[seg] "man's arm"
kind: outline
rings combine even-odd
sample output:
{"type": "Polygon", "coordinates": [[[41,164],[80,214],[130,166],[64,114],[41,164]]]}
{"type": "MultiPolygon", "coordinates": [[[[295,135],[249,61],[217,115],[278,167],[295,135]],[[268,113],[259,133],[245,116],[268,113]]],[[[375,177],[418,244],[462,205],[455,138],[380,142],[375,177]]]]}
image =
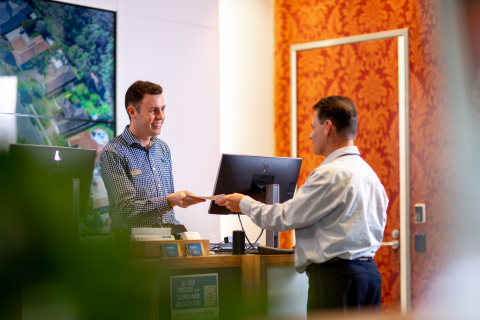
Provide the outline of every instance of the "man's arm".
{"type": "Polygon", "coordinates": [[[109,205],[114,207],[116,212],[122,213],[120,219],[129,222],[151,222],[161,215],[170,212],[174,206],[180,206],[184,208],[202,201],[198,199],[191,198],[189,195],[195,195],[188,191],[181,191],[164,196],[155,198],[143,199],[136,199],[136,193],[133,184],[129,179],[125,171],[124,164],[120,156],[113,150],[103,150],[100,159],[101,175],[106,187],[109,198],[109,205]]]}
{"type": "Polygon", "coordinates": [[[297,192],[294,198],[281,204],[266,205],[251,198],[240,194],[233,194],[222,197],[215,202],[219,205],[224,206],[234,212],[241,212],[249,216],[254,223],[262,228],[278,231],[284,231],[303,228],[312,225],[334,210],[339,203],[339,199],[344,196],[343,183],[339,182],[334,185],[330,183],[329,179],[317,173],[312,176],[297,192]]]}

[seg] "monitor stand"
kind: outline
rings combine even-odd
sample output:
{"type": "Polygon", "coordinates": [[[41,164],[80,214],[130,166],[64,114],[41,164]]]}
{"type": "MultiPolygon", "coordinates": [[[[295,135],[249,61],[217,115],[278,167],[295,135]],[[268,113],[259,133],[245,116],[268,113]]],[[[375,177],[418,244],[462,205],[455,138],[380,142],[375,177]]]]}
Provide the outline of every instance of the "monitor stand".
{"type": "MultiPolygon", "coordinates": [[[[267,184],[266,187],[266,204],[274,204],[279,203],[280,189],[279,191],[280,187],[278,184],[267,184]]],[[[276,248],[280,247],[279,246],[278,231],[266,230],[266,246],[276,248]]]]}

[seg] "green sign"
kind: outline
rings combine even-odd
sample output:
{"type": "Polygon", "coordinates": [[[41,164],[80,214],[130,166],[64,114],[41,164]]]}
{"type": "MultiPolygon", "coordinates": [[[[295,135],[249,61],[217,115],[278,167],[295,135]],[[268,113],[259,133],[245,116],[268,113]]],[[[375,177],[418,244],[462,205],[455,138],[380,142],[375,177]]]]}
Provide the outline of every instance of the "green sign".
{"type": "Polygon", "coordinates": [[[218,274],[203,274],[199,275],[170,276],[171,320],[186,319],[193,319],[210,320],[219,319],[218,281],[218,274]]]}

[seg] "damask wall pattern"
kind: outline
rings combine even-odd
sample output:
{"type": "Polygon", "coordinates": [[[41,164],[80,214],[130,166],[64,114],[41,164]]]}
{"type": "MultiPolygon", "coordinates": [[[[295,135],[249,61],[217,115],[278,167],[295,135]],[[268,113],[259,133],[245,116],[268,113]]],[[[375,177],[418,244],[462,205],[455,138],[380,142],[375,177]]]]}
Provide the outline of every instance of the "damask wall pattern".
{"type": "MultiPolygon", "coordinates": [[[[429,212],[427,224],[415,225],[411,214],[411,243],[412,301],[413,307],[426,303],[432,303],[438,298],[435,288],[441,276],[451,265],[453,250],[448,239],[453,236],[454,220],[451,214],[452,201],[448,195],[453,179],[450,167],[452,160],[449,152],[452,142],[448,124],[448,86],[444,80],[444,74],[441,30],[442,16],[437,0],[275,0],[275,148],[277,156],[290,156],[290,45],[295,44],[403,28],[409,28],[410,82],[410,161],[411,213],[415,203],[426,203],[429,212]],[[426,232],[427,250],[424,254],[413,251],[413,236],[414,232],[426,232]]],[[[391,232],[399,215],[398,104],[398,86],[397,43],[395,39],[386,40],[300,52],[297,57],[297,97],[298,155],[304,159],[298,185],[303,183],[307,176],[323,159],[314,156],[309,136],[312,113],[311,107],[323,96],[338,94],[350,96],[356,103],[359,115],[359,134],[356,142],[364,159],[370,164],[385,185],[390,201],[388,212],[388,222],[384,241],[391,241],[391,232]]],[[[399,263],[399,252],[386,248],[380,248],[375,259],[382,268],[383,284],[382,305],[388,310],[399,310],[399,279],[397,267],[399,263]]]]}
{"type": "MultiPolygon", "coordinates": [[[[356,103],[359,121],[359,132],[355,141],[363,158],[375,171],[384,185],[390,201],[388,212],[387,235],[399,227],[399,179],[398,91],[397,45],[396,38],[378,41],[332,47],[299,52],[297,62],[297,75],[298,79],[297,90],[298,102],[297,106],[298,136],[298,156],[303,159],[302,167],[298,184],[303,184],[309,173],[318,166],[323,158],[312,155],[312,147],[309,135],[311,131],[312,107],[320,97],[339,94],[351,97],[356,103]]],[[[388,248],[382,248],[377,253],[375,258],[383,277],[384,308],[397,308],[400,290],[391,290],[390,286],[398,286],[400,267],[398,257],[399,252],[388,248]]]]}

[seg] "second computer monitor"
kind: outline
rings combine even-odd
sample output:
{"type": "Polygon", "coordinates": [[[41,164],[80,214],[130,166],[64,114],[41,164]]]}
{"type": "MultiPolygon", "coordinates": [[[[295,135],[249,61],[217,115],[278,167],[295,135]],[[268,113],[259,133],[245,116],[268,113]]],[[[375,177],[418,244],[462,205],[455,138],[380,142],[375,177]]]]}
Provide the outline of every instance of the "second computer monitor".
{"type": "MultiPolygon", "coordinates": [[[[279,186],[279,202],[281,203],[293,198],[302,161],[302,158],[269,157],[227,154],[223,154],[220,163],[213,195],[222,194],[241,193],[249,196],[258,201],[265,203],[266,199],[266,191],[267,185],[275,184],[279,186]]],[[[214,214],[229,214],[233,213],[225,207],[221,207],[217,205],[212,201],[209,209],[209,213],[214,214]]]]}
{"type": "MultiPolygon", "coordinates": [[[[62,182],[71,181],[75,179],[79,180],[80,185],[79,196],[79,211],[80,217],[85,217],[88,203],[96,154],[96,150],[48,146],[30,145],[14,144],[10,146],[9,156],[13,167],[18,171],[17,176],[21,179],[22,183],[28,184],[28,188],[36,195],[45,193],[45,197],[50,196],[48,190],[62,182]]],[[[52,195],[52,201],[61,197],[52,195]]]]}

